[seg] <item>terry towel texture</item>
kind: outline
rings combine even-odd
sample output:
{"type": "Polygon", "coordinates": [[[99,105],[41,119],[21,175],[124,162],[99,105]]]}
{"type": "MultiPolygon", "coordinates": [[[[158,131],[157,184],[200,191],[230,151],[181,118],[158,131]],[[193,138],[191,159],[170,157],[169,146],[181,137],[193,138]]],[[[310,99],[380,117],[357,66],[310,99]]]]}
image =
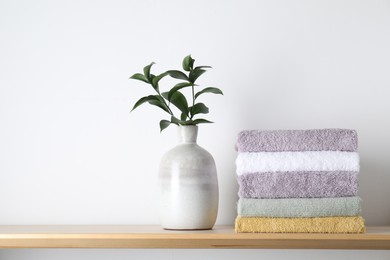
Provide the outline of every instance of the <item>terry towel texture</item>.
{"type": "Polygon", "coordinates": [[[358,216],[352,217],[332,217],[310,218],[275,218],[253,217],[237,217],[235,223],[235,231],[239,233],[261,233],[259,232],[268,233],[363,233],[365,230],[363,217],[358,216]]]}
{"type": "Polygon", "coordinates": [[[245,174],[237,176],[239,187],[238,195],[242,198],[308,198],[331,197],[339,197],[356,196],[358,189],[358,172],[352,172],[332,171],[330,172],[291,172],[255,173],[245,174]]]}
{"type": "Polygon", "coordinates": [[[263,217],[294,218],[317,217],[351,216],[358,216],[361,212],[361,198],[357,197],[331,198],[296,199],[248,199],[240,198],[237,205],[238,215],[244,217],[263,217]]]}
{"type": "Polygon", "coordinates": [[[326,151],[305,151],[303,152],[269,152],[239,153],[236,160],[237,174],[240,175],[245,173],[266,172],[275,172],[282,171],[280,172],[301,171],[359,171],[359,157],[358,153],[354,152],[326,151]]]}
{"type": "Polygon", "coordinates": [[[363,233],[365,229],[364,219],[360,216],[361,212],[361,199],[357,195],[358,186],[359,156],[357,152],[358,142],[356,130],[340,129],[317,129],[315,130],[286,130],[264,131],[252,130],[239,132],[236,144],[238,155],[236,161],[237,180],[239,185],[239,199],[237,206],[238,216],[235,221],[235,231],[239,233],[363,233]]]}
{"type": "Polygon", "coordinates": [[[356,152],[358,144],[357,134],[355,130],[341,129],[317,129],[313,130],[283,130],[263,131],[255,130],[243,131],[238,134],[238,139],[236,145],[236,149],[240,152],[253,152],[266,151],[270,152],[285,151],[345,151],[356,152]]]}

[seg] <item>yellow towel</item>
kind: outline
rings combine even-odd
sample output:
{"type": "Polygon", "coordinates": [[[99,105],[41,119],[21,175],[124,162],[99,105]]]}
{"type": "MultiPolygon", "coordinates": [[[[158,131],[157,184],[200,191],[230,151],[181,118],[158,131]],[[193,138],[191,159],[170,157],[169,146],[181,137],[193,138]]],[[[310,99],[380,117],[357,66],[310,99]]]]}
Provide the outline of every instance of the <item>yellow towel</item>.
{"type": "Polygon", "coordinates": [[[238,233],[364,233],[365,231],[364,219],[360,216],[346,217],[329,217],[307,218],[278,218],[256,217],[239,217],[236,218],[235,225],[235,231],[238,233]]]}

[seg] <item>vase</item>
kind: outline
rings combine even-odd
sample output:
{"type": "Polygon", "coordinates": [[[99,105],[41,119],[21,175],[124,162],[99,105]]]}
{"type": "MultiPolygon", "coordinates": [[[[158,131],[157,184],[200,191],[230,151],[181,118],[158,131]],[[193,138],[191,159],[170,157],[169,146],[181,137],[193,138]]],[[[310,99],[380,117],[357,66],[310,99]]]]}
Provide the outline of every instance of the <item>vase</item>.
{"type": "Polygon", "coordinates": [[[162,157],[159,169],[160,207],[160,216],[161,224],[164,229],[187,230],[199,230],[212,229],[216,220],[218,209],[218,184],[217,173],[215,163],[211,154],[197,144],[197,140],[198,126],[178,126],[177,131],[179,144],[168,152],[162,157]]]}

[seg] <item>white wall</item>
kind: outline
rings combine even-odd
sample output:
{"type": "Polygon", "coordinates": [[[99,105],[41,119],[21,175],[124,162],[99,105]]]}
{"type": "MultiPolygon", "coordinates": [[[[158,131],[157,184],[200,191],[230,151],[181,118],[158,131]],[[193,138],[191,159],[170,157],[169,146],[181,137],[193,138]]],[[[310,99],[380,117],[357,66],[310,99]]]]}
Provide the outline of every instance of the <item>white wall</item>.
{"type": "MultiPolygon", "coordinates": [[[[147,86],[127,78],[152,60],[156,62],[155,71],[159,72],[180,66],[183,57],[191,53],[199,64],[212,65],[213,69],[198,82],[204,86],[215,86],[224,90],[225,96],[208,96],[204,100],[212,110],[208,118],[217,123],[200,127],[199,143],[213,154],[216,159],[220,184],[220,208],[217,224],[232,224],[235,217],[236,191],[234,160],[236,155],[233,147],[237,133],[243,129],[353,128],[359,131],[361,157],[360,194],[364,201],[363,213],[368,225],[390,225],[390,195],[389,124],[390,64],[390,2],[385,0],[347,1],[276,0],[262,1],[179,1],[122,1],[14,1],[0,0],[0,224],[158,224],[156,180],[158,164],[162,154],[175,144],[175,128],[159,134],[158,121],[166,116],[154,108],[146,106],[129,115],[130,107],[138,98],[151,92],[147,86]]],[[[363,259],[373,256],[388,258],[389,252],[300,251],[250,250],[237,251],[149,250],[1,250],[0,259],[97,259],[123,259],[131,256],[147,259],[181,259],[189,255],[206,259],[220,257],[234,259],[244,254],[249,258],[268,257],[285,260],[287,254],[297,260],[305,256],[342,259],[348,256],[363,259]]]]}

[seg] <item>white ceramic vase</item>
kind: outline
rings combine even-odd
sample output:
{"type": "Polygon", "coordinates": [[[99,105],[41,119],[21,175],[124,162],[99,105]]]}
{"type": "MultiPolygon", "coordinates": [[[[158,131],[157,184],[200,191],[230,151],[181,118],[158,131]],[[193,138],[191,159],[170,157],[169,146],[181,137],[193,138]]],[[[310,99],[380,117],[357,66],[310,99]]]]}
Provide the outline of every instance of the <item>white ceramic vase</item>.
{"type": "Polygon", "coordinates": [[[196,143],[198,130],[198,126],[178,126],[178,136],[179,144],[164,155],[161,161],[159,171],[160,201],[160,212],[161,224],[164,229],[173,229],[198,230],[211,229],[214,225],[216,220],[218,209],[218,182],[216,168],[214,160],[211,154],[196,143]]]}

